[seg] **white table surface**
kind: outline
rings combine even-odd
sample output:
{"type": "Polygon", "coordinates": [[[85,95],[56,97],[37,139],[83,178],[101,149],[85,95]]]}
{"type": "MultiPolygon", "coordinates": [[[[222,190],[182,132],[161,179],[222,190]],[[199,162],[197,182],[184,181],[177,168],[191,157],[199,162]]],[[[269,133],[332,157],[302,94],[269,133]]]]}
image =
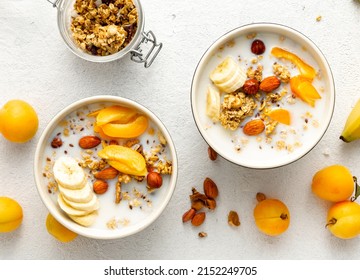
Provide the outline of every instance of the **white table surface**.
{"type": "Polygon", "coordinates": [[[11,99],[17,98],[25,100],[32,104],[38,112],[40,121],[39,131],[31,141],[22,145],[11,143],[0,137],[0,196],[14,197],[22,206],[24,211],[23,225],[14,232],[0,235],[0,259],[360,259],[360,238],[345,241],[335,238],[324,227],[326,214],[330,204],[315,197],[311,192],[310,185],[313,174],[323,166],[337,163],[347,166],[354,175],[360,175],[360,141],[346,144],[338,139],[349,111],[359,97],[360,77],[360,4],[351,0],[304,1],[182,0],[142,0],[146,17],[146,30],[151,29],[165,46],[149,70],[130,61],[129,57],[108,64],[95,64],[78,59],[65,46],[57,30],[57,13],[47,1],[0,0],[0,105],[11,99]],[[61,243],[49,235],[45,227],[45,220],[48,213],[37,192],[33,175],[33,159],[37,142],[45,126],[60,109],[76,100],[99,94],[124,96],[139,102],[155,112],[168,128],[173,137],[179,157],[179,175],[176,190],[168,206],[157,221],[139,234],[119,240],[96,240],[80,237],[68,244],[61,243]],[[319,145],[302,159],[288,166],[272,170],[261,171],[251,170],[234,165],[221,158],[214,162],[208,161],[207,146],[197,129],[192,117],[190,103],[190,89],[193,72],[202,54],[215,39],[231,29],[251,22],[273,22],[288,25],[304,33],[316,43],[326,56],[333,72],[336,88],[336,105],[332,123],[319,145]],[[258,231],[253,220],[252,212],[255,205],[255,194],[260,191],[280,199],[287,204],[291,212],[291,224],[287,232],[278,237],[267,237],[258,231]],[[182,223],[181,216],[189,206],[189,196],[192,186],[200,186],[207,175],[217,181],[220,191],[217,209],[208,215],[205,223],[199,229],[182,223]],[[227,212],[232,209],[237,210],[242,223],[239,228],[230,228],[227,223],[227,212]],[[208,238],[198,239],[198,231],[208,232],[208,238]],[[322,16],[322,21],[316,22],[317,16],[322,16]]]}

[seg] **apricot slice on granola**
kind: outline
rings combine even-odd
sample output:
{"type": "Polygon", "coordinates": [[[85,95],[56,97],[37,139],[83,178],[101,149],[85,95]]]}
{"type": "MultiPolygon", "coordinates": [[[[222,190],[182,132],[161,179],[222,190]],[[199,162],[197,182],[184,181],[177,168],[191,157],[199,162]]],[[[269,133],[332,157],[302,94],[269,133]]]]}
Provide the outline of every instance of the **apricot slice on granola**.
{"type": "Polygon", "coordinates": [[[278,109],[271,110],[267,115],[273,120],[281,123],[286,125],[290,125],[291,121],[291,119],[290,112],[287,110],[282,108],[278,108],[278,109]]]}
{"type": "Polygon", "coordinates": [[[133,120],[137,113],[134,109],[120,106],[113,105],[115,106],[110,106],[100,110],[97,115],[96,118],[96,123],[98,126],[102,126],[108,123],[114,122],[118,123],[125,124],[133,120]]]}
{"type": "Polygon", "coordinates": [[[284,49],[278,47],[274,47],[271,52],[272,55],[278,58],[283,58],[290,61],[291,62],[296,65],[300,72],[302,76],[306,77],[312,81],[316,75],[316,72],[314,68],[305,62],[299,57],[295,54],[284,49]]]}
{"type": "Polygon", "coordinates": [[[290,79],[290,84],[291,90],[295,95],[308,104],[313,107],[315,106],[315,100],[317,99],[321,99],[321,97],[314,86],[312,84],[310,80],[305,77],[301,75],[297,75],[299,76],[295,76],[290,79]]]}
{"type": "Polygon", "coordinates": [[[125,174],[141,176],[145,176],[147,172],[146,163],[144,157],[138,152],[130,148],[124,146],[116,145],[108,145],[102,150],[98,152],[99,157],[106,159],[109,164],[116,169],[121,172],[125,174]]]}
{"type": "Polygon", "coordinates": [[[145,132],[148,126],[148,121],[147,117],[140,115],[134,121],[127,123],[123,124],[119,123],[108,123],[102,126],[101,127],[102,130],[104,134],[110,137],[121,138],[135,138],[139,136],[145,132]]]}

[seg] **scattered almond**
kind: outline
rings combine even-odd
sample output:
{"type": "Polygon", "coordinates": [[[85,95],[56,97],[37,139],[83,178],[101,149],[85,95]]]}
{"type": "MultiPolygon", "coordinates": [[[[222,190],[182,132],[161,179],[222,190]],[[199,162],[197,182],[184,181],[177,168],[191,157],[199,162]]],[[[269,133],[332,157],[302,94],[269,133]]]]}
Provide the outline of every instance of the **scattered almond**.
{"type": "Polygon", "coordinates": [[[108,189],[108,183],[106,181],[100,180],[96,180],[93,184],[93,191],[97,194],[101,194],[105,193],[108,189]]]}
{"type": "Polygon", "coordinates": [[[116,169],[112,167],[108,167],[94,174],[94,176],[96,179],[109,180],[114,179],[119,173],[120,172],[116,169]]]}
{"type": "Polygon", "coordinates": [[[254,119],[245,124],[245,125],[243,128],[244,135],[245,134],[249,136],[253,136],[257,135],[261,133],[265,130],[265,126],[264,122],[260,119],[254,119]]]}
{"type": "Polygon", "coordinates": [[[240,222],[238,214],[236,211],[230,211],[228,215],[228,221],[229,225],[234,226],[240,226],[240,222]]]}
{"type": "Polygon", "coordinates": [[[276,89],[280,86],[281,82],[276,76],[270,76],[262,80],[259,87],[261,88],[259,89],[267,93],[271,92],[276,89]]]}
{"type": "Polygon", "coordinates": [[[210,159],[210,160],[215,161],[217,158],[217,153],[214,149],[209,146],[208,149],[208,155],[210,159]]]}
{"type": "Polygon", "coordinates": [[[101,143],[101,139],[99,137],[95,136],[83,136],[79,141],[79,146],[83,149],[91,149],[97,146],[101,143]]]}
{"type": "Polygon", "coordinates": [[[214,181],[209,178],[206,178],[204,181],[203,186],[205,195],[209,198],[214,199],[218,196],[218,190],[217,186],[214,182],[214,181]]]}
{"type": "Polygon", "coordinates": [[[206,217],[206,213],[204,212],[199,212],[195,214],[191,221],[192,225],[195,226],[200,226],[204,221],[206,217]]]}
{"type": "Polygon", "coordinates": [[[183,224],[184,223],[190,221],[194,216],[196,212],[192,207],[191,209],[184,213],[182,217],[183,224]]]}

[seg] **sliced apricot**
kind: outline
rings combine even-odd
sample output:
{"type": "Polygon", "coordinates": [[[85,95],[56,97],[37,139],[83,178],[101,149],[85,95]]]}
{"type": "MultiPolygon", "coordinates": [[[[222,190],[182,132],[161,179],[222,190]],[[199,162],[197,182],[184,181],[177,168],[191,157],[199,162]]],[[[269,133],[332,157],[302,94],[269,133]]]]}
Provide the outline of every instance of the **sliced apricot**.
{"type": "Polygon", "coordinates": [[[96,117],[99,113],[101,110],[101,109],[97,110],[91,112],[87,114],[87,117],[96,117]]]}
{"type": "Polygon", "coordinates": [[[316,72],[314,68],[305,62],[299,57],[295,54],[293,53],[278,47],[274,47],[271,52],[271,54],[278,58],[283,58],[290,61],[291,62],[296,65],[300,72],[302,76],[306,77],[312,81],[316,75],[316,72]]]}
{"type": "Polygon", "coordinates": [[[281,108],[276,109],[272,110],[267,114],[272,120],[277,121],[281,123],[286,125],[290,125],[291,121],[291,118],[290,113],[288,110],[281,108]]]}
{"type": "Polygon", "coordinates": [[[96,121],[97,126],[101,126],[111,122],[123,123],[124,124],[130,122],[137,114],[137,112],[133,109],[125,107],[119,106],[113,105],[115,106],[110,106],[103,109],[97,114],[96,121]]]}
{"type": "Polygon", "coordinates": [[[297,75],[299,76],[295,76],[290,79],[290,85],[292,92],[302,100],[307,103],[314,108],[315,104],[315,100],[317,99],[321,99],[321,97],[314,86],[312,84],[310,80],[305,77],[301,75],[297,75]]]}
{"type": "Polygon", "coordinates": [[[111,166],[123,173],[132,175],[145,176],[147,171],[146,170],[146,163],[144,157],[138,152],[130,148],[124,146],[116,145],[108,145],[102,150],[97,153],[101,158],[106,159],[111,166]]]}
{"type": "Polygon", "coordinates": [[[145,132],[148,126],[148,121],[147,117],[143,116],[138,116],[133,122],[125,123],[127,124],[112,123],[108,123],[104,125],[101,127],[104,134],[110,137],[121,138],[135,138],[139,136],[145,132]]]}

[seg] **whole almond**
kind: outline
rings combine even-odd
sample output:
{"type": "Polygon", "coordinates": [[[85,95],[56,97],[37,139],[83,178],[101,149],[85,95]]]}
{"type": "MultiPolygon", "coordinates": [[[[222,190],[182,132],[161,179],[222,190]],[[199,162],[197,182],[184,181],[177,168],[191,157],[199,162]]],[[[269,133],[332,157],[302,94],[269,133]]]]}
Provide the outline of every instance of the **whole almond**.
{"type": "Polygon", "coordinates": [[[203,183],[204,191],[205,195],[209,198],[214,199],[218,196],[218,190],[217,186],[214,182],[214,181],[209,178],[206,178],[203,183]]]}
{"type": "Polygon", "coordinates": [[[192,225],[195,226],[200,226],[204,221],[206,217],[206,213],[204,212],[199,212],[195,214],[191,221],[192,225]]]}
{"type": "Polygon", "coordinates": [[[257,135],[263,132],[265,128],[265,126],[264,122],[260,119],[254,119],[245,124],[244,128],[243,126],[243,131],[245,135],[252,136],[257,135]]]}
{"type": "Polygon", "coordinates": [[[191,209],[184,213],[182,217],[182,220],[184,223],[189,221],[192,220],[196,212],[192,207],[191,209]]]}
{"type": "Polygon", "coordinates": [[[106,181],[100,180],[96,180],[93,184],[93,189],[96,194],[101,194],[105,193],[108,189],[108,183],[106,181]]]}
{"type": "Polygon", "coordinates": [[[238,214],[236,211],[230,211],[228,215],[228,221],[229,225],[234,226],[240,226],[240,222],[238,214]]]}
{"type": "Polygon", "coordinates": [[[210,160],[215,161],[217,158],[217,153],[214,149],[209,146],[208,149],[208,155],[210,160]]]}
{"type": "Polygon", "coordinates": [[[101,143],[101,139],[99,137],[95,136],[83,136],[79,141],[79,146],[83,149],[91,149],[97,146],[101,143]]]}
{"type": "Polygon", "coordinates": [[[94,174],[94,176],[96,179],[109,180],[114,179],[119,173],[120,172],[116,169],[112,167],[108,167],[94,174]]]}
{"type": "Polygon", "coordinates": [[[280,86],[281,82],[276,76],[270,76],[266,78],[262,80],[262,81],[260,84],[260,90],[261,90],[267,93],[271,92],[276,89],[280,86]]]}

